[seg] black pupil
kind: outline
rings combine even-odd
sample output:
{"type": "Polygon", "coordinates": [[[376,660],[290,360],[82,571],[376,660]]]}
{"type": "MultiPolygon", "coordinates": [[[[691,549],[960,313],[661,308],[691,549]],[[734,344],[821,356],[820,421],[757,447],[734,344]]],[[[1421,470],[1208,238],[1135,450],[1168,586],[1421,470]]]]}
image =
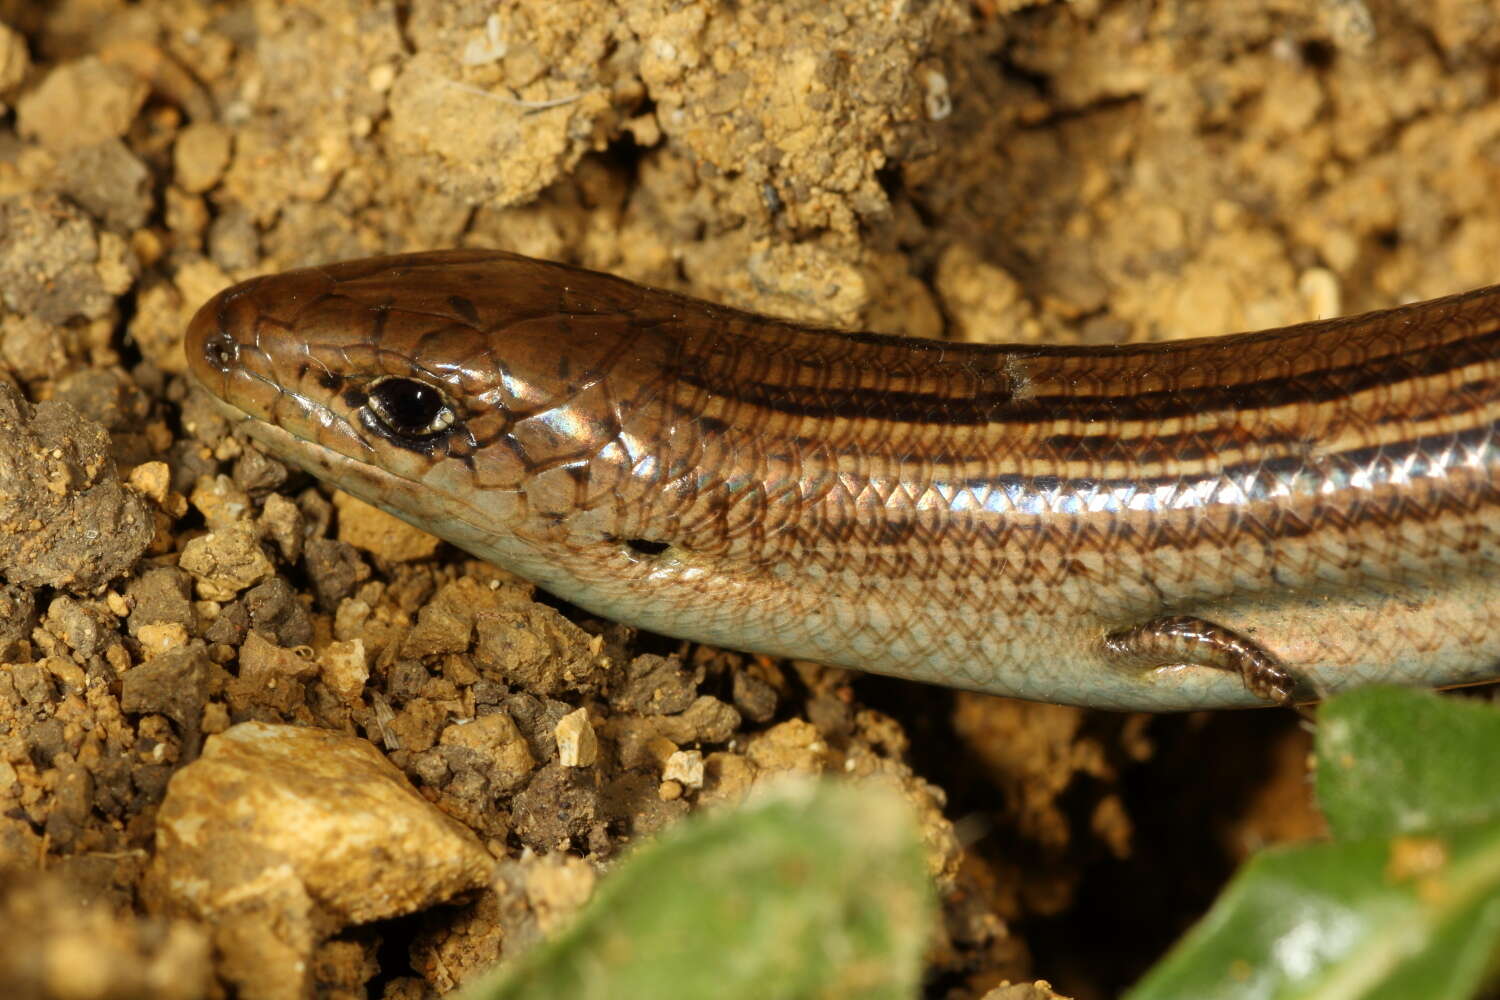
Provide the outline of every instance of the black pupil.
{"type": "Polygon", "coordinates": [[[377,404],[377,412],[397,433],[412,436],[434,433],[432,425],[444,407],[442,396],[432,388],[413,379],[386,379],[369,390],[369,394],[377,404]]]}

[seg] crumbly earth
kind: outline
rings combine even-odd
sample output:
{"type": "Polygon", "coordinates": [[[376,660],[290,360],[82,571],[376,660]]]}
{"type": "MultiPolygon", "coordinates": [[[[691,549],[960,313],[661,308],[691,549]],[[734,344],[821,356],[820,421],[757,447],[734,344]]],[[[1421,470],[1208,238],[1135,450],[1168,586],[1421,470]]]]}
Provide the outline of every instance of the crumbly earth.
{"type": "Polygon", "coordinates": [[[1305,782],[1306,733],[1287,712],[1149,718],[1009,702],[683,644],[587,617],[261,455],[183,381],[182,332],[193,308],[226,283],[269,270],[387,251],[474,244],[570,261],[760,311],[889,331],[990,341],[1109,342],[1230,332],[1389,305],[1495,282],[1500,249],[1500,15],[1489,0],[1263,0],[1209,5],[1140,0],[761,0],[757,2],[345,0],[0,0],[0,658],[0,995],[430,997],[546,935],[588,898],[605,864],[631,842],[788,771],[897,783],[919,807],[944,907],[927,992],[958,999],[1038,978],[1077,998],[1115,996],[1204,908],[1233,865],[1259,844],[1317,835],[1305,782]],[[284,796],[308,777],[285,761],[312,752],[350,794],[284,796]],[[237,794],[288,812],[282,838],[235,823],[237,794]],[[395,860],[372,882],[369,854],[318,839],[348,822],[395,860]],[[424,829],[451,839],[453,868],[430,871],[404,851],[424,829]],[[375,801],[407,817],[386,844],[366,822],[375,801]],[[194,832],[224,827],[240,834],[194,843],[194,832]]]}

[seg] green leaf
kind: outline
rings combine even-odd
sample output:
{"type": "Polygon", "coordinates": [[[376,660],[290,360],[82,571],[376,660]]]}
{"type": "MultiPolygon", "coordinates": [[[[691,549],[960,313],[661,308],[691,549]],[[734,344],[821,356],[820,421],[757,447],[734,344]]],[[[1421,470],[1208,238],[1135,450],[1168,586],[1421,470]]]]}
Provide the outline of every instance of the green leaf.
{"type": "Polygon", "coordinates": [[[1357,690],[1329,701],[1318,713],[1317,782],[1320,803],[1336,840],[1438,829],[1500,817],[1500,712],[1490,705],[1409,689],[1381,687],[1357,690]]]}
{"type": "Polygon", "coordinates": [[[797,781],[740,809],[715,811],[692,818],[636,850],[604,879],[595,897],[568,929],[464,992],[466,1000],[615,997],[690,998],[836,997],[914,998],[932,925],[934,901],[911,808],[893,790],[797,781]]]}
{"type": "Polygon", "coordinates": [[[1472,996],[1495,974],[1500,945],[1500,746],[1500,713],[1485,705],[1408,690],[1366,689],[1332,699],[1319,711],[1318,786],[1335,840],[1331,843],[1303,844],[1265,851],[1244,865],[1206,917],[1128,994],[1129,1000],[1461,1000],[1472,996]]]}
{"type": "Polygon", "coordinates": [[[1443,1000],[1470,997],[1482,983],[1500,937],[1500,824],[1486,824],[1438,836],[1430,833],[1264,851],[1244,866],[1208,914],[1129,995],[1129,999],[1271,1000],[1277,998],[1336,1000],[1443,1000]]]}

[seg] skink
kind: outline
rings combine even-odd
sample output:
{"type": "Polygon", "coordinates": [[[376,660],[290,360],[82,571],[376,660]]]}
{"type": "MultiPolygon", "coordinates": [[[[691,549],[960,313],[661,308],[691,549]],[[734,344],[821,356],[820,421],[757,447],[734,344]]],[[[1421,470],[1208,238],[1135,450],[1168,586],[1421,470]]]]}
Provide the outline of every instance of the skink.
{"type": "Polygon", "coordinates": [[[988,346],[826,330],[742,312],[589,271],[500,252],[456,250],[341,263],[253,279],[219,293],[193,318],[185,343],[191,373],[269,452],[600,615],[675,637],[1025,698],[1121,709],[1169,710],[1288,703],[1375,681],[1454,686],[1500,675],[1500,286],[1367,315],[1210,339],[1112,347],[988,346]]]}

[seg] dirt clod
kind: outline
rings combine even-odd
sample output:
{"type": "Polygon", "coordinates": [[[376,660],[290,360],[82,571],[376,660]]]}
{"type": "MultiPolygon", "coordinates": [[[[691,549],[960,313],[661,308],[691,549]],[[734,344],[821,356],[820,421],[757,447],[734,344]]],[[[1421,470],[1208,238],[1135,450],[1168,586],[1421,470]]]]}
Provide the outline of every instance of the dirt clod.
{"type": "Polygon", "coordinates": [[[128,713],[157,713],[170,719],[177,724],[188,759],[196,756],[201,736],[200,724],[208,697],[223,686],[222,673],[208,659],[201,645],[167,651],[128,671],[123,680],[120,701],[121,710],[128,713]]]}
{"type": "Polygon", "coordinates": [[[223,531],[211,532],[186,543],[178,565],[194,577],[197,596],[210,601],[227,601],[273,574],[274,567],[261,549],[257,534],[249,527],[233,527],[223,531]]]}
{"type": "Polygon", "coordinates": [[[17,101],[18,129],[22,135],[34,138],[50,151],[63,152],[122,137],[147,97],[148,87],[144,82],[125,69],[107,64],[97,57],[90,56],[54,67],[37,87],[17,101]]]}
{"type": "Polygon", "coordinates": [[[70,149],[58,159],[58,189],[113,231],[128,232],[141,227],[152,207],[152,193],[148,168],[120,139],[110,139],[99,143],[70,149]]]}
{"type": "Polygon", "coordinates": [[[97,230],[92,221],[78,208],[55,196],[41,195],[0,199],[0,299],[8,309],[59,325],[75,318],[99,319],[114,309],[115,296],[129,288],[139,264],[132,252],[118,236],[97,230]]]}
{"type": "Polygon", "coordinates": [[[24,875],[11,872],[0,878],[0,925],[8,929],[0,938],[0,979],[11,997],[58,997],[115,1000],[147,996],[164,1000],[190,1000],[207,995],[214,980],[208,934],[191,922],[130,915],[109,899],[100,899],[66,875],[24,875]]]}
{"type": "Polygon", "coordinates": [[[104,428],[82,418],[68,405],[48,401],[33,407],[9,387],[0,382],[0,485],[0,570],[12,584],[55,586],[86,594],[132,567],[152,538],[153,520],[146,502],[119,482],[104,428]]]}

